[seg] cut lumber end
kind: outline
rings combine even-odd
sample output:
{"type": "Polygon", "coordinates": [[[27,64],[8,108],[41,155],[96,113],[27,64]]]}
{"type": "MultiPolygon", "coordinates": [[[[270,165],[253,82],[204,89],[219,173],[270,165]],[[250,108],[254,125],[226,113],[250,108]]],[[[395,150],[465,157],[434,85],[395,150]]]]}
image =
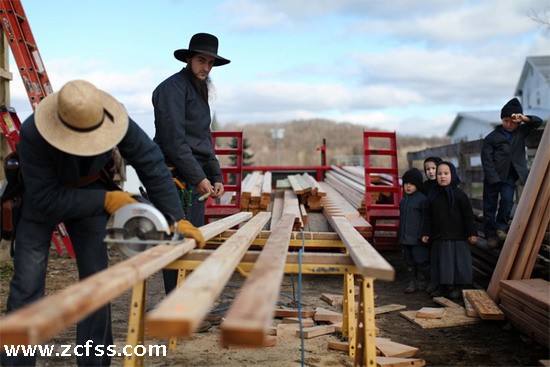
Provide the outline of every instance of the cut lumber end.
{"type": "Polygon", "coordinates": [[[442,318],[445,314],[445,308],[439,307],[433,308],[435,307],[422,307],[421,309],[417,311],[416,316],[418,318],[424,318],[437,319],[442,318]]]}

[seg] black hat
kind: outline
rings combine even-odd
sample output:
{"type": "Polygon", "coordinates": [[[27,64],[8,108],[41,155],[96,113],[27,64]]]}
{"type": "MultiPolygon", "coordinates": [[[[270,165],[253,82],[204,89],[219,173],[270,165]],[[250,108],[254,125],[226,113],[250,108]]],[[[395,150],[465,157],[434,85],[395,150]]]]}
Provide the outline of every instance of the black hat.
{"type": "Polygon", "coordinates": [[[210,56],[215,57],[214,66],[219,66],[224,65],[230,63],[230,60],[226,59],[222,57],[217,54],[218,50],[218,39],[213,35],[205,33],[198,33],[193,35],[189,43],[189,49],[179,49],[174,52],[174,57],[179,60],[183,62],[187,62],[187,58],[192,57],[197,54],[205,54],[210,56]]]}
{"type": "Polygon", "coordinates": [[[406,183],[410,183],[414,185],[419,190],[422,186],[423,179],[422,178],[422,174],[420,170],[416,168],[411,168],[403,174],[402,179],[403,185],[406,183]]]}
{"type": "Polygon", "coordinates": [[[521,104],[517,98],[513,98],[505,104],[501,110],[501,118],[508,117],[509,117],[513,114],[522,114],[523,110],[521,104]]]}

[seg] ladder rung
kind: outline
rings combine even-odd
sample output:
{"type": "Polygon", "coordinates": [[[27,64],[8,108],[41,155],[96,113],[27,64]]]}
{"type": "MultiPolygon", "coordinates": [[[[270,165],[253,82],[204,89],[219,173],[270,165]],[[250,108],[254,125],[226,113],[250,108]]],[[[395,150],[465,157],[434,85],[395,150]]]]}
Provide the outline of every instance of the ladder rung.
{"type": "Polygon", "coordinates": [[[397,168],[379,167],[365,167],[365,172],[369,174],[372,173],[379,173],[392,174],[396,175],[398,174],[398,170],[397,168]]]}
{"type": "Polygon", "coordinates": [[[369,192],[391,192],[395,193],[396,192],[400,192],[401,188],[399,187],[391,186],[377,185],[374,185],[370,186],[366,186],[366,191],[369,192]]]}
{"type": "Polygon", "coordinates": [[[227,148],[219,149],[221,148],[216,148],[215,151],[217,155],[238,155],[242,153],[242,150],[235,148],[227,148]]]}
{"type": "Polygon", "coordinates": [[[395,156],[396,154],[396,150],[390,149],[365,149],[364,152],[368,155],[388,155],[395,156]]]}

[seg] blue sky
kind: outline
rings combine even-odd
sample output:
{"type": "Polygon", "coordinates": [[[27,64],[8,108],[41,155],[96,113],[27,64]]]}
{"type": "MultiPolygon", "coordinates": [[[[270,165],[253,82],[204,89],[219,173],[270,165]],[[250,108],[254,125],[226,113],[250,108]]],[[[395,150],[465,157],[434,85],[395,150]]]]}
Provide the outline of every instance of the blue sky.
{"type": "MultiPolygon", "coordinates": [[[[512,96],[527,56],[550,54],[550,29],[531,19],[532,14],[549,17],[550,0],[314,0],[22,0],[25,10],[54,90],[73,79],[85,79],[110,93],[124,103],[130,115],[149,135],[155,134],[150,92],[163,80],[185,66],[173,57],[173,50],[187,47],[191,36],[198,32],[212,33],[220,38],[219,54],[231,60],[231,64],[213,69],[211,75],[216,88],[212,108],[220,124],[237,122],[246,123],[285,122],[293,119],[324,118],[420,136],[444,135],[458,111],[497,110],[512,96]]],[[[11,85],[12,103],[22,120],[32,112],[13,62],[14,80],[11,85]]]]}

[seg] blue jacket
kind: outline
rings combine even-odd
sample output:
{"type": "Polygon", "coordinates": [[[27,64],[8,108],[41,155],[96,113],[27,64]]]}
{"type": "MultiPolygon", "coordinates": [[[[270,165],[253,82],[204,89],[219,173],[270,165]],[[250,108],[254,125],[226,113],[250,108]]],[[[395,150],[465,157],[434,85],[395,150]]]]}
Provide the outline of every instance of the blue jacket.
{"type": "Polygon", "coordinates": [[[209,105],[200,95],[192,83],[187,77],[185,68],[162,82],[153,92],[152,101],[154,107],[155,125],[156,131],[154,140],[161,148],[168,166],[175,167],[178,177],[190,185],[194,186],[207,177],[211,183],[222,182],[221,169],[215,154],[210,130],[211,118],[209,105]]]}
{"type": "Polygon", "coordinates": [[[484,172],[484,180],[491,185],[500,182],[505,182],[511,168],[515,169],[518,175],[521,184],[525,183],[528,175],[528,171],[525,148],[525,138],[531,131],[537,128],[542,124],[542,120],[536,116],[529,116],[532,120],[528,123],[521,123],[517,129],[513,132],[509,140],[504,134],[504,129],[502,125],[497,126],[494,130],[485,137],[481,153],[481,159],[484,172]]]}
{"type": "Polygon", "coordinates": [[[406,195],[400,202],[399,208],[400,212],[399,221],[399,229],[398,233],[399,243],[403,245],[414,245],[421,244],[422,231],[428,207],[428,199],[422,192],[417,191],[411,195],[406,195]]]}
{"type": "MultiPolygon", "coordinates": [[[[82,188],[68,188],[64,186],[75,182],[80,178],[99,172],[111,159],[111,151],[96,156],[88,157],[75,156],[61,151],[51,145],[41,136],[36,127],[33,114],[21,125],[18,149],[24,186],[22,215],[32,221],[60,223],[70,219],[105,214],[104,204],[107,187],[100,180],[82,188]]],[[[123,158],[133,166],[146,189],[150,200],[160,211],[171,216],[177,220],[183,218],[183,210],[169,171],[166,166],[160,149],[131,118],[128,129],[125,136],[117,146],[123,158]]]]}

